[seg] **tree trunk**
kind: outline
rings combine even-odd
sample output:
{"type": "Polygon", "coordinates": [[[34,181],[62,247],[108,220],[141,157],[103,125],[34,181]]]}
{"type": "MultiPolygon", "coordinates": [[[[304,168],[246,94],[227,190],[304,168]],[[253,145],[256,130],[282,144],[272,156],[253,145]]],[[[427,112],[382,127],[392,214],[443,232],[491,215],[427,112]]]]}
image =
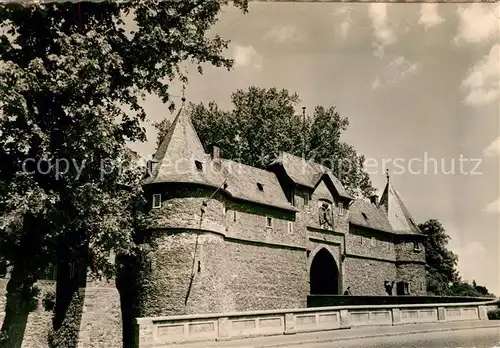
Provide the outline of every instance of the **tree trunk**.
{"type": "Polygon", "coordinates": [[[135,348],[135,327],[137,292],[135,279],[136,273],[136,266],[134,258],[130,257],[117,258],[117,263],[118,269],[115,283],[120,296],[120,300],[122,319],[122,330],[123,348],[135,348]]]}
{"type": "Polygon", "coordinates": [[[33,289],[34,281],[25,275],[23,271],[14,267],[11,277],[7,285],[7,296],[5,311],[5,318],[1,329],[0,348],[21,348],[22,343],[28,319],[28,315],[33,308],[33,289]]]}

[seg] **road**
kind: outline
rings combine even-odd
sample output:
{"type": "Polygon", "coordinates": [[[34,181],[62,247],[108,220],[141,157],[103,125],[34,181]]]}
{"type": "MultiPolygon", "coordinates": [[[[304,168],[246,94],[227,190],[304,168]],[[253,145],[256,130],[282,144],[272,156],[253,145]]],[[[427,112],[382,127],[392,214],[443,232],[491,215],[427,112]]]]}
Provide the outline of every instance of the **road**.
{"type": "Polygon", "coordinates": [[[452,331],[436,332],[416,334],[408,334],[400,336],[392,336],[372,338],[366,338],[336,341],[325,343],[306,343],[296,347],[319,348],[357,348],[361,347],[366,348],[491,348],[496,347],[500,348],[500,328],[476,328],[476,329],[452,331]]]}

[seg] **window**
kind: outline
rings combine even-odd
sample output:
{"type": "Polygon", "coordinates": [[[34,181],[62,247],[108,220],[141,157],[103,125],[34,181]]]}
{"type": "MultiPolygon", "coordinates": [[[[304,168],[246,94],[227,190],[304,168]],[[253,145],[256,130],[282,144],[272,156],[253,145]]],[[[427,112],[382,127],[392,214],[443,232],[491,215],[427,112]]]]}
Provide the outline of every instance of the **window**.
{"type": "Polygon", "coordinates": [[[257,188],[258,186],[259,191],[263,191],[263,185],[261,183],[257,183],[257,188]]]}
{"type": "Polygon", "coordinates": [[[344,207],[343,202],[339,202],[338,205],[339,211],[339,215],[344,215],[344,207]]]}
{"type": "Polygon", "coordinates": [[[236,222],[237,220],[237,212],[235,211],[233,211],[233,221],[236,222]]]}
{"type": "Polygon", "coordinates": [[[160,208],[161,206],[161,194],[153,194],[153,208],[160,208]]]}
{"type": "Polygon", "coordinates": [[[375,237],[372,237],[371,240],[371,246],[375,247],[376,245],[376,241],[375,237]]]}
{"type": "Polygon", "coordinates": [[[272,228],[272,218],[270,217],[266,217],[266,227],[268,228],[272,228]]]}
{"type": "Polygon", "coordinates": [[[364,237],[362,236],[360,236],[360,244],[363,245],[364,243],[364,237]]]}
{"type": "Polygon", "coordinates": [[[414,241],[413,246],[414,251],[420,251],[421,249],[420,243],[419,242],[415,242],[414,241]]]}
{"type": "Polygon", "coordinates": [[[364,213],[362,213],[363,218],[366,219],[367,219],[367,215],[364,213]]]}
{"type": "Polygon", "coordinates": [[[203,169],[203,164],[199,161],[195,161],[195,164],[198,171],[202,171],[203,169]]]}
{"type": "Polygon", "coordinates": [[[307,206],[309,203],[309,193],[305,193],[304,196],[304,206],[307,206]]]}
{"type": "Polygon", "coordinates": [[[390,250],[392,250],[392,244],[389,240],[387,243],[387,248],[390,250]]]}
{"type": "Polygon", "coordinates": [[[288,233],[292,234],[293,232],[293,222],[289,221],[288,224],[288,233]]]}

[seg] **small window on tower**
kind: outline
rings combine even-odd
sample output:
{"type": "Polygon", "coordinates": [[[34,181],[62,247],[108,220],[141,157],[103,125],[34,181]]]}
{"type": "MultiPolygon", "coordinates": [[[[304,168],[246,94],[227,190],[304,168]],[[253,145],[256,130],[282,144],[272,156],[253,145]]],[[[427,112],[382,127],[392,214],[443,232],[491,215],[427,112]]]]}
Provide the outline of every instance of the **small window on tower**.
{"type": "Polygon", "coordinates": [[[257,183],[257,188],[258,186],[259,191],[263,191],[263,185],[261,183],[257,183]]]}
{"type": "Polygon", "coordinates": [[[340,202],[338,203],[339,215],[344,215],[344,207],[343,202],[340,202]]]}
{"type": "Polygon", "coordinates": [[[414,251],[420,251],[421,249],[420,243],[418,242],[414,242],[414,251]]]}
{"type": "Polygon", "coordinates": [[[195,161],[195,164],[198,171],[202,171],[203,170],[203,166],[202,162],[198,161],[195,161]]]}
{"type": "Polygon", "coordinates": [[[371,240],[371,246],[375,247],[376,245],[376,241],[375,237],[372,237],[371,240]]]}
{"type": "Polygon", "coordinates": [[[266,217],[266,227],[268,228],[272,228],[272,218],[270,217],[266,217]]]}
{"type": "Polygon", "coordinates": [[[304,196],[304,206],[307,206],[309,203],[309,193],[305,193],[304,196]]]}
{"type": "Polygon", "coordinates": [[[368,219],[366,214],[364,213],[362,213],[362,215],[364,219],[368,219]]]}
{"type": "Polygon", "coordinates": [[[153,194],[153,208],[160,208],[161,206],[161,194],[153,194]]]}
{"type": "Polygon", "coordinates": [[[237,212],[235,211],[233,211],[233,221],[236,222],[237,220],[237,212]]]}
{"type": "Polygon", "coordinates": [[[288,224],[288,233],[292,234],[293,232],[293,222],[289,221],[288,224]]]}

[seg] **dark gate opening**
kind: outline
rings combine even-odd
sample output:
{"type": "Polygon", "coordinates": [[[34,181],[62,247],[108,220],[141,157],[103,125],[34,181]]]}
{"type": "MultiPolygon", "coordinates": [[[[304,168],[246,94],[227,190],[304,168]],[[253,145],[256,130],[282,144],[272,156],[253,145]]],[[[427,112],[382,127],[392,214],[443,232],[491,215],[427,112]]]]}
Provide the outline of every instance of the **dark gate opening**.
{"type": "Polygon", "coordinates": [[[310,276],[310,291],[311,295],[339,295],[339,271],[335,260],[328,250],[323,248],[315,255],[311,265],[310,276]]]}

